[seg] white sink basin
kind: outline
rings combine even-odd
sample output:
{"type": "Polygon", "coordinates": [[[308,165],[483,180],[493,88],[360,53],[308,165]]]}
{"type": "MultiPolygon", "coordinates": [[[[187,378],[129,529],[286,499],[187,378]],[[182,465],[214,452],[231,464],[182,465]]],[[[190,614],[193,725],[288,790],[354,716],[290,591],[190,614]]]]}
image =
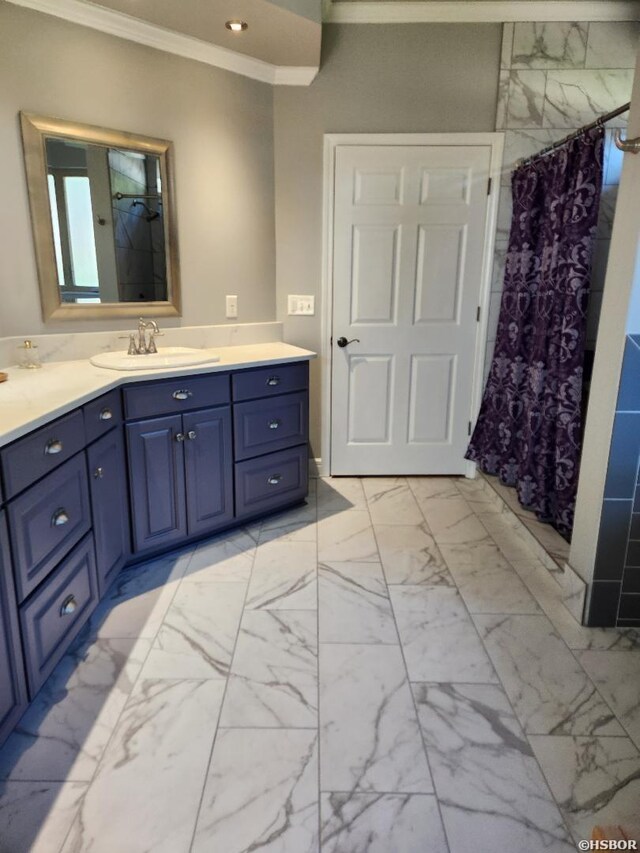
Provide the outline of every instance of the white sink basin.
{"type": "Polygon", "coordinates": [[[208,350],[184,347],[163,347],[156,354],[130,355],[125,351],[101,353],[90,358],[90,363],[99,367],[115,370],[126,371],[191,366],[219,361],[219,357],[208,350]]]}

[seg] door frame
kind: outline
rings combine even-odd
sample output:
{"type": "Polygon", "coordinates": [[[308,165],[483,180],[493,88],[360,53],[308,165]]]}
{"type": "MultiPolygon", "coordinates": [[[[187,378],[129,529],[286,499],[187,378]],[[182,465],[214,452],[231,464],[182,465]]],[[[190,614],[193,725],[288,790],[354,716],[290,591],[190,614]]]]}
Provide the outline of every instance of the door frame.
{"type": "MultiPolygon", "coordinates": [[[[334,350],[331,344],[333,309],[333,239],[336,153],[339,146],[414,146],[419,145],[486,146],[491,148],[490,169],[491,188],[488,198],[480,292],[481,314],[476,337],[470,419],[474,423],[480,407],[483,388],[483,372],[487,338],[491,287],[504,142],[504,133],[498,132],[468,133],[378,133],[324,134],[323,167],[323,215],[321,293],[322,312],[321,317],[321,457],[318,461],[319,476],[331,476],[332,359],[334,350]]],[[[476,468],[475,463],[467,462],[466,476],[474,477],[476,468]]]]}

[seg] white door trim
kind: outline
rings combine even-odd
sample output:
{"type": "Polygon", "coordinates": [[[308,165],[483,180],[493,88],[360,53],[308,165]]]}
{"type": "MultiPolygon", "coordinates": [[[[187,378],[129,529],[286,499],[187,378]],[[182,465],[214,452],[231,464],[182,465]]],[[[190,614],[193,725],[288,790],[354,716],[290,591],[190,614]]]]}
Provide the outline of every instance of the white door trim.
{"type": "MultiPolygon", "coordinates": [[[[333,302],[333,240],[335,159],[337,146],[422,145],[476,146],[483,145],[491,147],[490,175],[492,182],[487,211],[480,295],[481,316],[476,340],[472,397],[470,418],[474,422],[480,407],[483,385],[483,370],[486,345],[491,284],[504,139],[504,133],[489,132],[485,133],[393,134],[325,134],[323,158],[323,217],[321,295],[322,305],[321,328],[321,459],[319,470],[321,477],[331,474],[331,385],[333,349],[331,345],[333,302]]],[[[474,463],[468,462],[466,476],[473,476],[475,471],[474,463]]]]}

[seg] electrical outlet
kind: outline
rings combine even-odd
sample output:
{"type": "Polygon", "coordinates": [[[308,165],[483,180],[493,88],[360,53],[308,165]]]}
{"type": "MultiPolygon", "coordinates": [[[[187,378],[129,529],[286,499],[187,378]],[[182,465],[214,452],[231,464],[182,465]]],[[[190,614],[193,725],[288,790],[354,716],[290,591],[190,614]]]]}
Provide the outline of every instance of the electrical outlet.
{"type": "Polygon", "coordinates": [[[226,317],[229,319],[233,319],[238,317],[238,299],[237,295],[226,295],[226,317]]]}
{"type": "Polygon", "coordinates": [[[315,297],[312,295],[302,295],[288,294],[288,315],[305,316],[313,316],[315,313],[315,297]]]}

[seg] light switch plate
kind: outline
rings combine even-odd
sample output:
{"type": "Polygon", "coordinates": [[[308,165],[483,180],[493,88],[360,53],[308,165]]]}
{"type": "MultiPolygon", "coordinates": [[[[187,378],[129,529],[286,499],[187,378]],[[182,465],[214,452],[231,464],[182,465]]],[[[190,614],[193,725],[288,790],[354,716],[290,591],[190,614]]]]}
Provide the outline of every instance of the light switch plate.
{"type": "Polygon", "coordinates": [[[312,295],[302,295],[288,294],[288,315],[295,316],[313,316],[315,313],[315,297],[312,295]]]}
{"type": "Polygon", "coordinates": [[[230,319],[234,319],[238,317],[238,299],[237,295],[226,295],[226,318],[230,319]]]}

